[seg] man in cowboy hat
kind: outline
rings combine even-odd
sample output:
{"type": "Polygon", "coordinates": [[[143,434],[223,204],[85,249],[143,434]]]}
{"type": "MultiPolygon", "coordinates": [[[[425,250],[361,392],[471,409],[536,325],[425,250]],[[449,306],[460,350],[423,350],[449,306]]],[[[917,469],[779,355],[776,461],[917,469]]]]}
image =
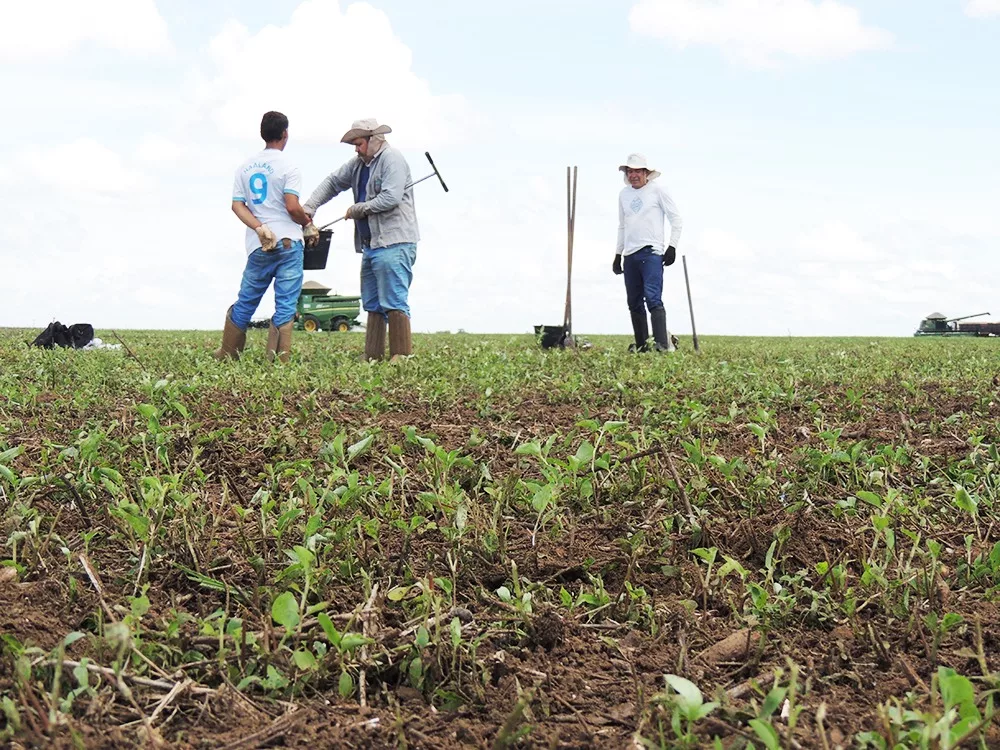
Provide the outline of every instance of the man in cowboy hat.
{"type": "Polygon", "coordinates": [[[351,188],[355,203],[348,208],[345,216],[355,221],[355,249],[362,254],[361,277],[362,304],[367,314],[365,356],[368,361],[383,359],[385,349],[386,329],[388,324],[390,357],[394,360],[412,353],[408,295],[419,236],[412,189],[406,187],[411,181],[410,169],[402,154],[388,145],[384,136],[392,130],[373,119],[362,119],[354,122],[341,140],[354,146],[357,156],[329,175],[313,192],[303,207],[309,216],[315,216],[316,209],[340,193],[351,188]]]}
{"type": "Polygon", "coordinates": [[[613,264],[613,272],[617,275],[624,274],[627,299],[635,340],[632,351],[648,351],[648,331],[646,313],[648,307],[652,324],[655,351],[673,351],[674,347],[667,331],[665,308],[662,301],[663,267],[675,263],[676,247],[682,230],[682,221],[674,202],[665,189],[653,182],[661,173],[648,167],[646,157],[634,152],[620,168],[627,186],[620,192],[618,209],[619,221],[616,255],[613,264]],[[670,222],[670,241],[664,242],[664,219],[670,222]]]}

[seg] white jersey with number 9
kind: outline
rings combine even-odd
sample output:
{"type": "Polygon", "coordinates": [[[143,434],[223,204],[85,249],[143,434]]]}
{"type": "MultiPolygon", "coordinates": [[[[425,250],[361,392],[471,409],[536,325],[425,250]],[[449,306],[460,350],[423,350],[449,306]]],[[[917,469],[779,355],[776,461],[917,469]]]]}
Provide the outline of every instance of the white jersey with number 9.
{"type": "MultiPolygon", "coordinates": [[[[289,163],[283,151],[275,149],[265,149],[242,164],[236,171],[232,200],[245,203],[256,218],[271,229],[279,241],[283,238],[301,241],[303,237],[302,227],[293,221],[285,206],[285,194],[300,195],[302,179],[299,169],[289,163]]],[[[246,234],[246,251],[248,255],[261,248],[261,243],[255,231],[248,228],[246,234]]]]}

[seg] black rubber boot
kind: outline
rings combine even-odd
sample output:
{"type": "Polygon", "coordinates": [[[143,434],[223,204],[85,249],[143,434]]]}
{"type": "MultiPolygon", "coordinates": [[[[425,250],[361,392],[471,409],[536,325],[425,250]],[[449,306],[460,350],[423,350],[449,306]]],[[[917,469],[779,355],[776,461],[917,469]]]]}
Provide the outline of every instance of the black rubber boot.
{"type": "Polygon", "coordinates": [[[665,308],[660,307],[654,310],[650,313],[655,349],[659,352],[666,352],[673,351],[667,329],[665,308]]]}
{"type": "Polygon", "coordinates": [[[629,348],[629,352],[643,352],[648,351],[648,346],[647,342],[648,336],[648,330],[645,309],[642,308],[636,311],[630,311],[631,318],[635,341],[629,348]]]}

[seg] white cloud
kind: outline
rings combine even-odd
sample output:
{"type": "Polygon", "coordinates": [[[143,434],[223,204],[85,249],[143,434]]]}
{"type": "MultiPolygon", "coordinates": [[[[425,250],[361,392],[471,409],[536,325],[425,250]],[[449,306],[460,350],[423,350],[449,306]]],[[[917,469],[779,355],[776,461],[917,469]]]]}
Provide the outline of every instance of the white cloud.
{"type": "MultiPolygon", "coordinates": [[[[631,110],[630,105],[612,101],[592,100],[584,103],[538,102],[536,107],[527,106],[520,112],[508,118],[512,137],[525,141],[551,140],[561,146],[592,149],[595,143],[621,138],[625,133],[631,138],[649,138],[649,134],[654,134],[657,140],[676,143],[681,137],[677,128],[670,124],[631,110]]],[[[625,145],[619,158],[625,158],[629,147],[625,145]]]]}
{"type": "Polygon", "coordinates": [[[394,128],[393,145],[425,147],[450,140],[460,132],[469,115],[461,98],[432,93],[429,83],[412,72],[412,52],[394,33],[387,15],[365,3],[354,3],[342,12],[336,0],[306,0],[298,6],[285,26],[268,25],[254,34],[239,21],[230,21],[209,45],[213,70],[201,73],[200,103],[209,110],[211,119],[222,133],[233,138],[254,138],[262,112],[272,108],[289,115],[291,139],[336,144],[355,118],[374,117],[394,128]],[[271,63],[275,50],[295,49],[294,67],[271,63]],[[335,61],[363,61],[362,65],[340,64],[335,61]],[[377,53],[373,53],[371,39],[378,39],[377,53]],[[253,65],[253,75],[248,75],[248,65],[253,65]],[[255,64],[263,55],[264,64],[255,64]]]}
{"type": "Polygon", "coordinates": [[[182,309],[188,301],[181,288],[171,287],[164,284],[145,283],[140,285],[136,290],[136,296],[146,304],[170,310],[177,310],[182,309]]]}
{"type": "Polygon", "coordinates": [[[148,56],[170,53],[172,48],[166,23],[153,0],[33,0],[29,2],[5,2],[3,22],[4,40],[0,48],[0,60],[23,62],[32,59],[49,59],[66,55],[80,45],[88,42],[135,56],[148,56]]]}
{"type": "Polygon", "coordinates": [[[831,221],[809,230],[798,237],[795,244],[797,249],[810,260],[814,261],[835,263],[884,261],[891,260],[890,254],[859,235],[855,229],[840,222],[831,221]]]}
{"type": "Polygon", "coordinates": [[[691,243],[698,255],[707,259],[725,261],[733,260],[750,261],[756,258],[757,254],[744,239],[733,233],[718,229],[707,229],[691,243]]]}
{"type": "Polygon", "coordinates": [[[50,147],[29,147],[15,158],[22,169],[48,187],[67,191],[77,198],[84,199],[105,195],[131,192],[144,186],[143,176],[124,161],[121,155],[93,139],[83,138],[71,142],[50,147]]]}
{"type": "Polygon", "coordinates": [[[631,10],[629,18],[633,32],[669,40],[681,48],[690,45],[720,46],[728,56],[754,67],[774,66],[784,57],[811,60],[842,58],[861,51],[884,49],[892,45],[893,37],[888,31],[863,24],[856,9],[835,0],[640,0],[631,10]]]}
{"type": "MultiPolygon", "coordinates": [[[[740,257],[740,236],[729,229],[707,229],[682,242],[688,257],[699,330],[708,333],[827,335],[842,333],[908,335],[926,313],[938,308],[956,314],[989,308],[990,290],[960,272],[980,250],[958,246],[956,237],[934,225],[899,219],[872,224],[849,224],[836,218],[796,230],[775,228],[764,240],[753,238],[746,257],[740,257]]],[[[682,272],[668,269],[664,283],[672,288],[664,294],[672,328],[685,335],[687,326],[682,272]]]]}
{"type": "Polygon", "coordinates": [[[1000,15],[1000,0],[968,0],[965,5],[965,12],[968,16],[976,18],[983,18],[1000,15]]]}
{"type": "Polygon", "coordinates": [[[54,317],[65,323],[89,322],[97,327],[142,328],[206,327],[215,323],[217,308],[235,294],[242,254],[239,229],[226,220],[227,201],[217,199],[212,185],[168,176],[164,181],[147,181],[129,158],[95,142],[81,141],[48,149],[35,149],[15,160],[19,174],[27,177],[27,192],[0,184],[0,198],[16,218],[4,227],[4,246],[29,246],[33,252],[17,259],[18,269],[30,283],[19,282],[14,278],[0,278],[0,319],[6,325],[43,326],[54,317]],[[46,298],[40,301],[37,290],[44,279],[46,298]]]}
{"type": "Polygon", "coordinates": [[[186,150],[179,144],[161,135],[149,133],[143,136],[135,150],[135,157],[137,161],[147,164],[164,166],[177,163],[186,150]]]}

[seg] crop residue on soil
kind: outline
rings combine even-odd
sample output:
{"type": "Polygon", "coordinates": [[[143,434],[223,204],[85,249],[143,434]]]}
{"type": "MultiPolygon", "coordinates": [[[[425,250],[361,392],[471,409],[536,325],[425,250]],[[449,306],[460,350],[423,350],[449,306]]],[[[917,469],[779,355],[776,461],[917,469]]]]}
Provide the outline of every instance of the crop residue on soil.
{"type": "Polygon", "coordinates": [[[216,364],[205,334],[127,334],[133,356],[0,347],[0,634],[0,741],[27,747],[482,747],[702,747],[718,738],[724,747],[879,747],[878,740],[901,743],[930,726],[1000,747],[990,714],[1000,646],[1000,525],[994,523],[1000,410],[990,341],[705,340],[703,355],[629,356],[619,340],[596,337],[590,351],[540,352],[529,337],[417,336],[418,357],[402,366],[359,364],[356,335],[297,337],[293,364],[274,368],[252,353],[239,363],[216,364]],[[695,697],[709,705],[697,718],[674,719],[695,697]],[[968,723],[949,716],[941,695],[958,702],[968,723]]]}

